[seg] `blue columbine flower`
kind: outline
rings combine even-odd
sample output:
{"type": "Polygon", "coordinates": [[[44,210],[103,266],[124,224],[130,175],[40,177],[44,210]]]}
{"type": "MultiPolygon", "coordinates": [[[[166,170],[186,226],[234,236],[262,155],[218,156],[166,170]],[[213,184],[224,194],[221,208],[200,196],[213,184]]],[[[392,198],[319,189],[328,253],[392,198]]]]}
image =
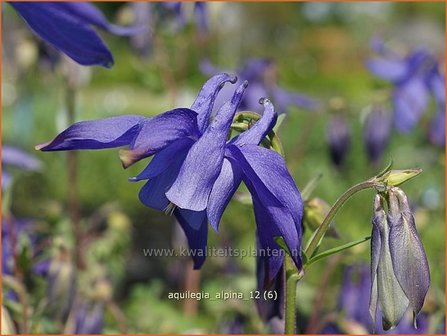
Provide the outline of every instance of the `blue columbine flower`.
{"type": "MultiPolygon", "coordinates": [[[[445,117],[445,76],[441,73],[439,64],[437,60],[428,50],[420,48],[412,51],[405,56],[397,54],[376,40],[374,46],[380,57],[369,59],[366,64],[371,73],[380,78],[391,82],[394,87],[392,95],[392,100],[394,108],[394,123],[397,129],[402,132],[408,133],[415,127],[428,106],[430,95],[433,96],[438,106],[438,111],[434,119],[441,122],[445,117]]],[[[445,127],[443,128],[432,124],[429,137],[434,143],[444,145],[445,131],[445,127]]]]}
{"type": "MultiPolygon", "coordinates": [[[[167,198],[179,208],[206,213],[212,227],[217,230],[222,214],[228,203],[242,181],[246,184],[252,196],[257,228],[257,235],[261,249],[279,249],[274,237],[282,236],[298,268],[302,266],[300,251],[301,246],[303,205],[300,193],[288,171],[283,157],[274,151],[258,146],[277,121],[273,105],[265,98],[262,102],[265,109],[262,118],[249,129],[227,142],[229,128],[237,109],[237,105],[225,104],[210,126],[208,136],[202,136],[193,146],[187,156],[173,185],[166,193],[167,198]]],[[[265,283],[271,282],[277,274],[283,262],[284,255],[273,255],[262,258],[265,265],[265,283]]]]}
{"type": "MultiPolygon", "coordinates": [[[[140,199],[146,206],[160,210],[165,210],[169,208],[170,202],[164,195],[174,181],[182,163],[191,147],[207,130],[214,102],[218,93],[226,82],[236,82],[236,77],[226,74],[220,74],[213,77],[205,83],[190,109],[186,108],[180,108],[169,111],[152,118],[133,115],[114,117],[91,121],[81,121],[69,127],[50,142],[35,147],[43,151],[114,148],[128,145],[129,149],[120,151],[120,157],[125,168],[146,157],[155,155],[146,168],[137,176],[130,180],[135,181],[149,179],[140,192],[140,199]]],[[[206,225],[204,230],[198,230],[206,220],[205,214],[181,209],[175,209],[174,213],[185,231],[191,249],[200,249],[205,247],[207,234],[206,225]]],[[[194,255],[195,268],[200,267],[204,260],[204,255],[194,255]]]]}
{"type": "MultiPolygon", "coordinates": [[[[283,236],[297,266],[301,268],[301,257],[300,252],[302,231],[301,224],[303,205],[300,194],[287,170],[285,161],[277,152],[257,146],[275,124],[276,116],[272,104],[267,100],[262,101],[265,109],[263,117],[248,130],[228,141],[230,127],[247,85],[246,81],[238,87],[230,100],[223,105],[210,123],[210,117],[216,97],[225,82],[237,79],[224,73],[213,77],[203,87],[191,109],[176,109],[152,118],[137,116],[126,116],[76,123],[60,134],[51,142],[35,147],[44,151],[109,148],[129,145],[129,150],[121,150],[121,159],[125,167],[143,158],[156,154],[149,164],[133,181],[149,179],[140,192],[140,199],[143,204],[156,209],[173,211],[186,233],[190,248],[204,252],[207,241],[207,220],[217,230],[223,211],[243,179],[252,194],[257,225],[257,235],[262,249],[278,249],[275,236],[283,236]]],[[[266,281],[272,280],[281,267],[284,255],[265,256],[266,270],[266,281]]],[[[199,268],[205,260],[205,254],[197,253],[194,258],[194,267],[199,268]]]]}
{"type": "Polygon", "coordinates": [[[11,2],[10,4],[19,14],[25,21],[34,33],[57,49],[67,55],[78,63],[84,65],[99,65],[107,67],[111,67],[114,63],[113,56],[100,37],[90,26],[94,26],[116,35],[130,35],[140,31],[143,28],[127,27],[123,27],[111,24],[96,7],[89,3],[83,2],[11,2]]]}
{"type": "MultiPolygon", "coordinates": [[[[304,95],[281,88],[277,84],[276,64],[272,59],[264,58],[253,58],[247,60],[237,72],[238,77],[240,82],[247,80],[250,84],[244,96],[239,108],[241,110],[246,110],[261,113],[258,102],[261,97],[271,97],[271,100],[275,107],[277,114],[285,113],[291,106],[295,106],[309,110],[314,110],[318,108],[320,104],[315,100],[304,95]]],[[[200,69],[203,74],[210,76],[223,71],[213,65],[207,60],[202,60],[200,64],[200,69]]],[[[216,107],[221,106],[224,101],[228,100],[231,93],[224,90],[224,93],[220,95],[220,101],[216,102],[216,107]]]]}
{"type": "Polygon", "coordinates": [[[38,171],[41,167],[41,163],[38,159],[23,151],[17,148],[3,144],[2,149],[2,189],[6,188],[12,183],[12,178],[5,168],[8,166],[12,166],[27,171],[38,171]]]}

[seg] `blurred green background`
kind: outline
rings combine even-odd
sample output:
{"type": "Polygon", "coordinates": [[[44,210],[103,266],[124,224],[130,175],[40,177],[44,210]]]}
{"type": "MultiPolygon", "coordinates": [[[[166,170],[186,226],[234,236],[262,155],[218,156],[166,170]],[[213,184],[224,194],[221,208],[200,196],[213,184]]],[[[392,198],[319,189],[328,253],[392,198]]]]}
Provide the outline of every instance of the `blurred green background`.
{"type": "MultiPolygon", "coordinates": [[[[164,26],[156,30],[152,53],[146,58],[139,57],[130,47],[127,39],[103,34],[114,55],[116,65],[111,69],[78,67],[77,74],[83,82],[77,96],[76,120],[85,120],[123,114],[155,115],[179,106],[189,107],[206,78],[198,69],[199,60],[206,57],[221,68],[234,69],[250,57],[272,57],[277,63],[279,86],[325,101],[335,96],[343,97],[347,103],[352,139],[345,167],[337,170],[330,160],[326,139],[329,112],[315,113],[291,107],[279,131],[289,168],[300,189],[320,172],[323,177],[313,193],[331,204],[350,186],[374,175],[392,159],[395,169],[421,167],[424,173],[402,187],[415,207],[416,223],[431,266],[432,283],[424,309],[444,314],[445,259],[444,182],[445,157],[444,148],[436,148],[425,139],[425,129],[435,111],[430,107],[416,130],[406,136],[394,132],[380,167],[373,167],[369,164],[364,147],[362,134],[366,109],[372,102],[376,89],[390,87],[387,83],[376,79],[365,69],[364,62],[372,53],[368,42],[376,33],[409,48],[425,45],[444,58],[445,5],[441,3],[363,3],[209,3],[210,34],[205,42],[198,39],[194,23],[188,23],[185,29],[175,32],[164,26]]],[[[200,301],[197,306],[167,299],[167,292],[182,291],[193,283],[198,289],[214,293],[222,290],[248,293],[256,287],[255,258],[208,258],[200,273],[190,271],[191,263],[186,259],[144,257],[142,248],[171,248],[184,244],[172,217],[145,207],[137,199],[142,183],[129,183],[126,178],[134,176],[147,164],[147,159],[126,170],[122,169],[116,149],[79,152],[79,195],[83,232],[94,240],[85,249],[88,269],[78,272],[80,288],[98,272],[106,274],[111,278],[114,301],[122,312],[131,333],[227,332],[237,316],[243,316],[245,333],[260,333],[266,330],[257,316],[253,301],[200,301]]],[[[44,153],[32,151],[35,145],[49,140],[68,125],[65,116],[63,66],[58,64],[53,71],[38,61],[35,39],[11,8],[5,7],[3,34],[3,106],[2,121],[3,143],[17,146],[33,154],[43,162],[43,171],[36,173],[13,172],[16,179],[11,191],[11,212],[15,217],[35,219],[38,228],[52,237],[60,235],[71,249],[72,236],[68,222],[66,153],[44,153]]],[[[322,274],[330,271],[320,314],[335,310],[344,265],[369,262],[369,243],[364,243],[333,259],[326,259],[312,266],[298,287],[298,310],[305,321],[315,308],[315,295],[322,290],[322,274]]],[[[255,247],[255,221],[250,207],[232,200],[223,217],[219,234],[209,230],[209,246],[255,247]]],[[[370,235],[373,191],[364,191],[351,199],[335,218],[341,240],[326,239],[321,248],[328,248],[370,235]]],[[[112,21],[125,23],[130,21],[126,3],[97,4],[112,21]]],[[[116,333],[121,330],[116,316],[107,309],[104,333],[116,333]]],[[[38,331],[51,332],[57,328],[51,318],[43,316],[38,331]]],[[[34,286],[43,294],[45,284],[37,282],[34,286]]],[[[310,235],[307,228],[305,241],[310,235]]]]}

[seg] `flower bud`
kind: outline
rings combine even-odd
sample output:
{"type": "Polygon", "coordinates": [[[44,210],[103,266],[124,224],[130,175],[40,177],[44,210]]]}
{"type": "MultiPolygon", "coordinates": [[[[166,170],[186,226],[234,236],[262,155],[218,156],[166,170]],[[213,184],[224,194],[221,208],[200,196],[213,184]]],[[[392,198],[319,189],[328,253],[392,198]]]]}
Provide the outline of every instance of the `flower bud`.
{"type": "Polygon", "coordinates": [[[369,309],[375,325],[375,317],[378,302],[382,315],[382,323],[385,331],[398,325],[408,307],[412,307],[414,319],[421,309],[430,283],[430,278],[428,264],[423,247],[416,230],[414,219],[405,194],[401,189],[394,187],[389,189],[387,194],[388,212],[385,217],[385,211],[382,204],[382,199],[380,195],[376,195],[374,203],[374,213],[372,222],[373,226],[371,242],[371,264],[372,282],[369,309]]]}
{"type": "Polygon", "coordinates": [[[385,183],[389,186],[391,186],[395,187],[400,185],[418,175],[422,172],[422,169],[407,169],[405,170],[392,170],[387,174],[384,175],[383,179],[385,183]]]}
{"type": "Polygon", "coordinates": [[[373,164],[377,164],[380,160],[385,149],[388,143],[391,133],[391,129],[392,123],[390,115],[388,111],[381,106],[374,106],[368,116],[366,122],[364,130],[364,141],[369,159],[373,164]]]}
{"type": "Polygon", "coordinates": [[[327,130],[327,140],[329,145],[330,155],[333,163],[338,167],[342,165],[345,159],[349,149],[351,140],[351,132],[345,117],[341,114],[337,112],[332,118],[329,123],[327,130]]]}
{"type": "MultiPolygon", "coordinates": [[[[320,198],[316,197],[306,201],[304,207],[304,213],[303,220],[304,224],[308,226],[313,232],[320,226],[324,219],[330,211],[330,207],[328,203],[320,198]]],[[[326,235],[333,238],[340,238],[340,237],[335,227],[335,223],[332,221],[326,235]]]]}

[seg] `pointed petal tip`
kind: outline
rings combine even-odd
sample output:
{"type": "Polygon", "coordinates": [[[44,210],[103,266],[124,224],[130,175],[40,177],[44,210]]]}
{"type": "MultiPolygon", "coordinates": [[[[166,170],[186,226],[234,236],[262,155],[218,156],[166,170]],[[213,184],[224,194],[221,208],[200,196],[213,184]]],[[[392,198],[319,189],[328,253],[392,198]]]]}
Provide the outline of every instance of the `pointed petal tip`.
{"type": "Polygon", "coordinates": [[[50,143],[46,142],[48,143],[39,144],[34,147],[35,149],[36,150],[41,151],[45,150],[43,149],[50,143]]]}

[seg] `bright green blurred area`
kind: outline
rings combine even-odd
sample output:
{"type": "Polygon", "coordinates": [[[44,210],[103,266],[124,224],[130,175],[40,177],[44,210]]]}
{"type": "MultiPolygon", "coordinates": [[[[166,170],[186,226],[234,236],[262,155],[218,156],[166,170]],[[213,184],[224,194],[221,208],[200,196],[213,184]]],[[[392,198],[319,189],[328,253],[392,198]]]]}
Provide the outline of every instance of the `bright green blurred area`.
{"type": "MultiPolygon", "coordinates": [[[[347,101],[352,140],[345,167],[337,171],[330,161],[326,140],[326,129],[330,113],[313,113],[292,107],[279,131],[290,170],[299,188],[319,174],[324,175],[313,194],[332,204],[342,192],[354,184],[373,176],[392,160],[395,169],[421,167],[424,173],[402,186],[415,207],[416,223],[430,263],[432,283],[424,309],[444,312],[445,257],[445,176],[445,156],[443,148],[436,148],[425,139],[426,128],[434,113],[433,105],[424,115],[420,124],[411,134],[404,135],[394,132],[380,167],[373,167],[368,163],[362,133],[366,107],[372,103],[376,88],[389,88],[387,83],[374,79],[364,67],[364,61],[371,53],[369,41],[377,32],[401,47],[427,46],[444,58],[444,3],[283,3],[250,4],[228,3],[209,3],[211,32],[207,42],[197,41],[193,24],[176,34],[165,31],[158,33],[151,56],[142,60],[130,47],[126,39],[103,34],[117,64],[110,70],[99,68],[79,68],[79,75],[89,78],[77,94],[77,121],[125,114],[155,115],[176,107],[189,107],[206,78],[198,71],[198,61],[205,56],[224,69],[235,69],[245,60],[252,57],[273,57],[277,63],[280,86],[326,101],[338,95],[347,101]]],[[[116,149],[105,150],[79,152],[78,178],[80,206],[84,231],[88,231],[91,216],[106,204],[112,203],[113,212],[123,214],[131,224],[118,229],[110,224],[108,214],[108,236],[99,229],[92,257],[113,279],[113,294],[126,318],[130,332],[173,333],[200,331],[218,333],[226,330],[238,314],[244,316],[246,332],[264,332],[265,328],[257,316],[253,301],[200,301],[197,308],[186,308],[179,302],[167,299],[168,292],[184,291],[186,277],[191,275],[189,259],[144,257],[142,248],[171,248],[178,240],[173,218],[145,207],[137,199],[142,184],[127,181],[145,167],[147,159],[126,170],[122,169],[116,149]]],[[[36,218],[46,228],[65,237],[71,235],[68,222],[66,153],[34,153],[34,146],[49,140],[67,126],[64,105],[64,84],[60,65],[53,72],[38,65],[33,36],[7,6],[3,34],[14,28],[20,38],[18,44],[4,53],[2,133],[3,143],[20,147],[35,155],[44,163],[44,171],[32,174],[14,171],[16,181],[13,187],[11,212],[17,217],[36,218]]],[[[311,266],[298,287],[298,308],[304,324],[314,308],[314,301],[321,288],[322,276],[332,267],[322,305],[323,313],[335,310],[344,265],[369,262],[369,242],[342,253],[338,260],[325,259],[311,266]]],[[[229,291],[248,293],[256,287],[255,258],[216,258],[207,259],[202,269],[198,289],[210,292],[229,291]]],[[[356,195],[344,206],[335,219],[341,240],[326,239],[321,248],[325,249],[370,235],[373,191],[369,190],[356,195]]],[[[223,217],[218,235],[210,229],[209,246],[255,247],[255,222],[251,208],[232,200],[223,217]]],[[[121,4],[100,4],[108,17],[125,20],[121,4]]],[[[115,333],[120,331],[117,320],[108,311],[104,332],[115,333]]],[[[307,228],[305,241],[311,236],[307,228]]]]}

